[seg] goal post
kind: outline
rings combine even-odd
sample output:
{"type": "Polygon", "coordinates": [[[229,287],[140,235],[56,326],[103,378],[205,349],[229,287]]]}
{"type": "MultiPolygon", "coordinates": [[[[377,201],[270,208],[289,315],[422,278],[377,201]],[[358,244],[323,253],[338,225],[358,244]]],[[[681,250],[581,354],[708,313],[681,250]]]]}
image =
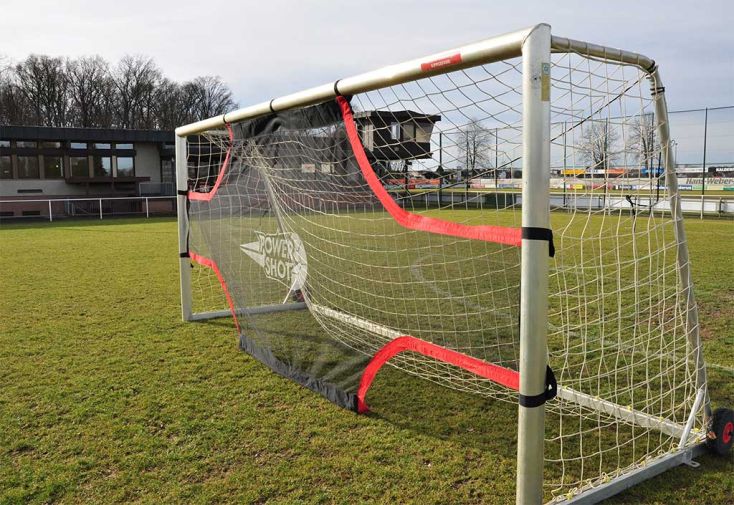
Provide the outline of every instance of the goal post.
{"type": "Polygon", "coordinates": [[[726,430],[728,415],[712,413],[671,144],[664,90],[656,64],[647,56],[552,35],[550,25],[541,25],[336,81],[177,128],[176,143],[182,318],[188,321],[232,317],[242,349],[278,373],[355,412],[366,412],[369,387],[383,365],[455,390],[518,405],[516,503],[594,503],[700,454],[706,443],[732,439],[716,437],[717,428],[726,430]]]}
{"type": "MultiPolygon", "coordinates": [[[[519,370],[520,375],[517,465],[517,504],[541,503],[543,496],[543,465],[544,429],[547,355],[548,263],[550,241],[527,238],[524,233],[521,249],[520,329],[519,370]],[[543,397],[543,402],[529,403],[523,399],[543,397]]],[[[543,24],[535,27],[522,42],[522,57],[523,168],[522,175],[522,230],[542,229],[550,230],[549,180],[550,176],[550,26],[543,24]]]]}

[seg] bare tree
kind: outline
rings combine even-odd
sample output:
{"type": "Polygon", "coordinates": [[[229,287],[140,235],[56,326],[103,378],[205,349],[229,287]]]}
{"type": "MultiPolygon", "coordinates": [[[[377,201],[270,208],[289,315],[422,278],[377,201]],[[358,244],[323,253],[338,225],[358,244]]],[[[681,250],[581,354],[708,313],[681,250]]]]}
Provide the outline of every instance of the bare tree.
{"type": "Polygon", "coordinates": [[[108,63],[98,56],[67,60],[40,55],[32,55],[19,64],[11,65],[8,59],[0,55],[0,124],[62,126],[172,129],[179,125],[224,113],[235,107],[231,92],[219,77],[199,77],[182,85],[165,78],[152,59],[140,56],[124,56],[112,70],[108,63]]]}
{"type": "Polygon", "coordinates": [[[109,65],[100,56],[93,56],[67,62],[66,68],[68,79],[68,87],[70,103],[70,123],[79,127],[110,127],[112,123],[112,111],[114,107],[114,90],[109,71],[109,65]]]}
{"type": "Polygon", "coordinates": [[[215,116],[226,112],[234,108],[236,104],[233,100],[231,92],[218,76],[205,76],[194,79],[191,83],[199,93],[199,98],[197,114],[199,119],[215,116]]]}
{"type": "Polygon", "coordinates": [[[179,84],[164,78],[159,84],[156,93],[156,117],[157,127],[161,129],[172,129],[181,124],[188,122],[181,119],[186,116],[183,113],[181,105],[181,90],[179,84]]]}
{"type": "Polygon", "coordinates": [[[156,89],[162,79],[162,74],[152,59],[139,56],[133,56],[127,55],[122,58],[112,73],[112,80],[116,94],[116,109],[115,126],[122,128],[153,128],[155,124],[154,117],[156,89]]]}
{"type": "Polygon", "coordinates": [[[16,65],[14,74],[17,87],[20,93],[25,99],[30,109],[26,119],[36,125],[49,126],[67,126],[68,98],[68,81],[65,71],[64,59],[42,55],[31,55],[24,61],[16,65]]]}
{"type": "Polygon", "coordinates": [[[638,158],[638,162],[648,170],[648,174],[652,175],[652,170],[655,163],[654,158],[659,146],[655,136],[655,126],[653,114],[649,113],[637,117],[631,127],[630,137],[628,143],[628,148],[634,152],[638,158]]]}
{"type": "Polygon", "coordinates": [[[464,161],[468,176],[474,175],[478,171],[482,171],[492,167],[491,158],[492,160],[491,149],[494,143],[492,132],[483,125],[477,119],[472,119],[469,123],[462,128],[458,136],[457,145],[459,152],[459,159],[464,161]]]}
{"type": "Polygon", "coordinates": [[[0,124],[13,125],[26,123],[26,116],[27,112],[30,108],[26,102],[25,97],[20,92],[14,80],[14,68],[7,57],[3,56],[0,59],[0,124]]]}
{"type": "Polygon", "coordinates": [[[579,149],[583,157],[589,165],[591,169],[600,169],[606,171],[612,166],[619,152],[614,150],[619,138],[617,131],[612,128],[607,120],[592,120],[591,122],[582,133],[579,145],[579,149]]]}

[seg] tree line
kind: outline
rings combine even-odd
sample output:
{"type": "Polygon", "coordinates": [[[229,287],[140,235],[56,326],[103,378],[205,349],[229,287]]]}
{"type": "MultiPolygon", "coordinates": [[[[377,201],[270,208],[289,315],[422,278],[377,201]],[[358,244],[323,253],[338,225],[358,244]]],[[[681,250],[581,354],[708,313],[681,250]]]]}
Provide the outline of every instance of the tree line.
{"type": "Polygon", "coordinates": [[[0,124],[41,126],[170,130],[187,123],[224,113],[236,107],[231,90],[218,76],[202,76],[181,84],[167,78],[151,58],[140,56],[123,56],[114,66],[99,56],[87,56],[73,59],[43,55],[30,55],[25,60],[12,64],[0,59],[0,124]]]}

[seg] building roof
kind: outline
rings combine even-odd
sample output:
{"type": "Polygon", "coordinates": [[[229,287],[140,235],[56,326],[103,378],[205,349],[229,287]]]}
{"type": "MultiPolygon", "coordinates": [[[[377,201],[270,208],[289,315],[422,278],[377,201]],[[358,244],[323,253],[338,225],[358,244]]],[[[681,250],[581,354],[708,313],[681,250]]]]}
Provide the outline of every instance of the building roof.
{"type": "Polygon", "coordinates": [[[26,126],[10,126],[0,125],[0,140],[43,140],[64,141],[99,142],[174,142],[175,136],[174,131],[100,128],[81,128],[26,126]]]}
{"type": "Polygon", "coordinates": [[[404,122],[412,120],[427,120],[433,123],[435,123],[441,120],[441,115],[431,115],[409,110],[392,111],[386,110],[371,110],[369,111],[359,111],[354,113],[355,119],[368,118],[366,119],[378,118],[387,122],[404,122]]]}

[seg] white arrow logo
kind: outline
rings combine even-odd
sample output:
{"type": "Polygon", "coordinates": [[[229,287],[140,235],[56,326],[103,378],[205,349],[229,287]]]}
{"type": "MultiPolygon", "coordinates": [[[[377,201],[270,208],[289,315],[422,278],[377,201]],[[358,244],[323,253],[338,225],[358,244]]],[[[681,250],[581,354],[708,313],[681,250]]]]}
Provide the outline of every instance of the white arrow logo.
{"type": "Polygon", "coordinates": [[[297,234],[292,232],[280,232],[272,234],[255,231],[257,241],[241,244],[240,249],[264,269],[267,278],[280,282],[288,287],[290,291],[303,289],[307,275],[307,261],[305,249],[302,242],[297,234]]]}

